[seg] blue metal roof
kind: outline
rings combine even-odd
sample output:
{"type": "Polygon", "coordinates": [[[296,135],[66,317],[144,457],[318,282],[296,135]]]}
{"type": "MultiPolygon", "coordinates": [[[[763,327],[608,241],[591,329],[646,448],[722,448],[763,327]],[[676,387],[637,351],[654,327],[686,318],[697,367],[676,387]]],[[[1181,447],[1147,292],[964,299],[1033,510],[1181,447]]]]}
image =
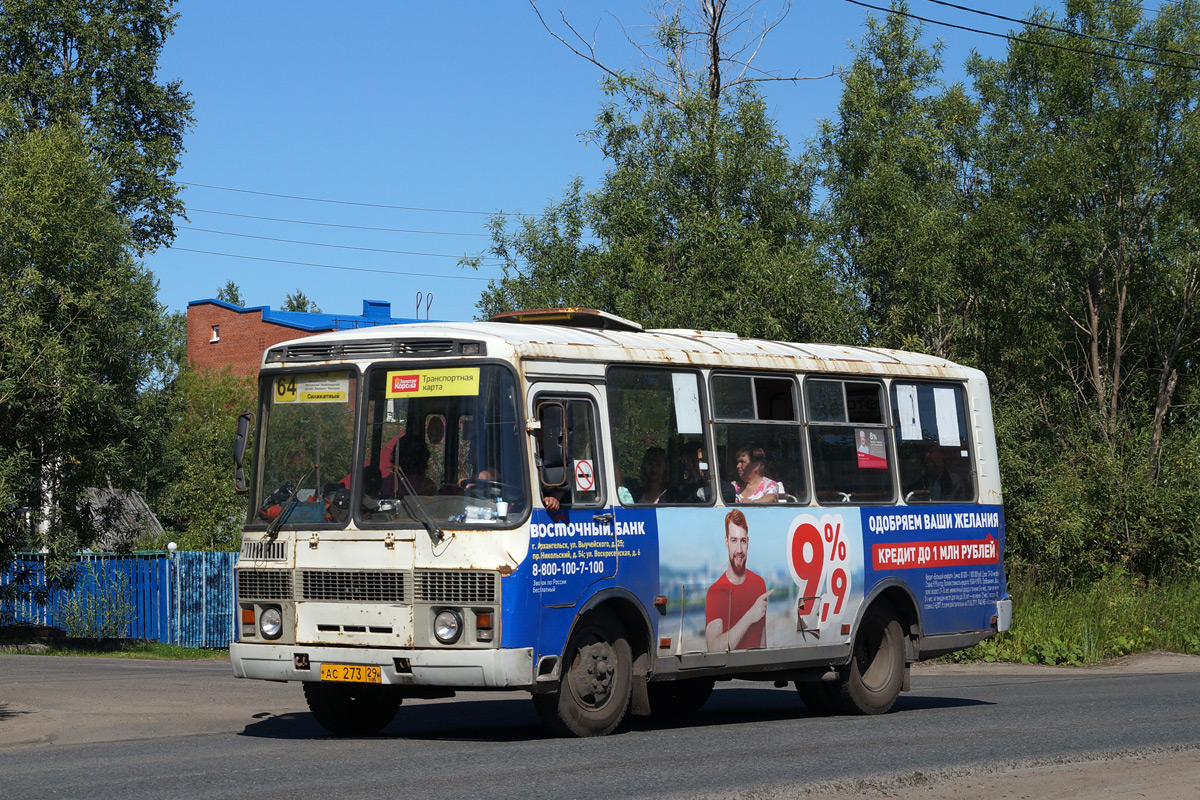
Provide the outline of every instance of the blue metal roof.
{"type": "Polygon", "coordinates": [[[362,315],[316,313],[272,310],[270,306],[243,307],[213,298],[190,301],[188,305],[213,304],[238,313],[260,312],[262,321],[310,332],[318,332],[354,329],[381,325],[404,324],[429,321],[416,318],[391,317],[390,301],[364,299],[362,315]]]}

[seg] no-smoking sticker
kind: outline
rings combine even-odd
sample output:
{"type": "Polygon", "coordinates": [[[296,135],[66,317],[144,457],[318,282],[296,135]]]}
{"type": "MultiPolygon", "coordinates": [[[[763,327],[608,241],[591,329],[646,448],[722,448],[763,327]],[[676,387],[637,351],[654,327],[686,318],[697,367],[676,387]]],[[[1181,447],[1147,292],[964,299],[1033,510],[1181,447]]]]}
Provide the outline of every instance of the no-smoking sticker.
{"type": "Polygon", "coordinates": [[[575,464],[575,490],[581,492],[591,492],[595,490],[595,478],[593,464],[592,460],[578,460],[575,464]]]}

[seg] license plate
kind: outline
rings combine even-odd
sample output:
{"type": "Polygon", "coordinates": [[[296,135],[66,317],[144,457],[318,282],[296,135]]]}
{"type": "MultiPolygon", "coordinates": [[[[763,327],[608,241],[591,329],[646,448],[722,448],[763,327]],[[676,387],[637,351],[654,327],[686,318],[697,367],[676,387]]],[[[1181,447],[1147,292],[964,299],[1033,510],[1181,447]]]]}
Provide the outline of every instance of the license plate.
{"type": "Polygon", "coordinates": [[[320,676],[322,681],[331,681],[377,683],[381,683],[381,675],[379,666],[346,665],[340,664],[323,664],[320,669],[320,676]]]}

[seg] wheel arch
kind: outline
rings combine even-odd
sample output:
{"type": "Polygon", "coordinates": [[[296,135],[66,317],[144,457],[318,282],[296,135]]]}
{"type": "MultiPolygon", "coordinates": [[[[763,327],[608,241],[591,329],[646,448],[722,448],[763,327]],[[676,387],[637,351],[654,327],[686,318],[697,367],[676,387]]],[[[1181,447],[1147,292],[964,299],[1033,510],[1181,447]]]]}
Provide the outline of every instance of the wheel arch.
{"type": "Polygon", "coordinates": [[[645,676],[649,671],[652,651],[653,631],[649,617],[643,605],[636,596],[627,590],[615,587],[608,587],[592,595],[579,607],[567,638],[569,640],[580,620],[589,613],[601,610],[611,613],[620,621],[626,632],[631,650],[634,675],[645,676]]]}
{"type": "Polygon", "coordinates": [[[895,578],[886,578],[875,585],[865,598],[858,611],[853,630],[857,632],[863,617],[872,606],[881,602],[888,604],[894,611],[905,634],[905,661],[910,663],[918,660],[921,639],[922,623],[920,608],[910,587],[904,582],[895,578]]]}

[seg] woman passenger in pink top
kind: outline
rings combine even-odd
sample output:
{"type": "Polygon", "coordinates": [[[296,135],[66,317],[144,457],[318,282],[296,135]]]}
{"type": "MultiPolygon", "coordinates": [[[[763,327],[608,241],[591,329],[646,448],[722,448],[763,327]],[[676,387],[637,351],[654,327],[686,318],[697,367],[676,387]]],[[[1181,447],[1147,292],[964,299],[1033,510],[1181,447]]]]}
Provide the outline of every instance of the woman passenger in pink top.
{"type": "Polygon", "coordinates": [[[750,446],[738,451],[736,455],[736,469],[740,479],[732,484],[737,492],[736,501],[742,503],[774,503],[778,501],[781,490],[778,483],[765,475],[766,465],[765,451],[760,447],[750,446]]]}

